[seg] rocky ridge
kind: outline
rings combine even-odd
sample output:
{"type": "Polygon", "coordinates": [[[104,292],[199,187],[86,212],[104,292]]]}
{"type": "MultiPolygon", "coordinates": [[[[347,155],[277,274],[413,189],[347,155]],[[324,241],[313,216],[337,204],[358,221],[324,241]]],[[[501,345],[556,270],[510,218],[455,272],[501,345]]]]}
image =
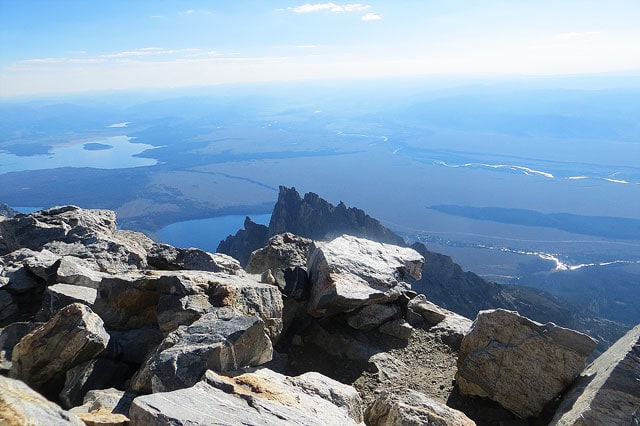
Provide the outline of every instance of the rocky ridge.
{"type": "Polygon", "coordinates": [[[252,273],[248,273],[230,256],[157,244],[140,233],[117,230],[114,212],[64,206],[0,221],[0,417],[5,424],[126,424],[137,425],[194,424],[475,424],[539,424],[563,415],[555,406],[594,407],[614,422],[632,421],[637,397],[635,382],[615,378],[640,372],[637,350],[637,328],[585,370],[585,363],[596,342],[583,334],[550,324],[539,324],[510,311],[496,310],[480,314],[474,322],[443,307],[414,290],[426,258],[411,248],[344,235],[325,241],[314,241],[292,234],[274,236],[248,259],[252,273]],[[545,382],[559,385],[551,393],[534,385],[541,370],[550,373],[545,382]],[[536,401],[536,407],[523,409],[501,394],[526,402],[536,401]],[[582,378],[595,376],[597,388],[582,385],[582,378]],[[486,380],[487,372],[496,373],[496,379],[486,380]],[[486,382],[499,383],[498,389],[489,388],[486,382]],[[625,406],[612,417],[613,407],[625,406]],[[549,356],[557,353],[563,361],[549,356]]]}

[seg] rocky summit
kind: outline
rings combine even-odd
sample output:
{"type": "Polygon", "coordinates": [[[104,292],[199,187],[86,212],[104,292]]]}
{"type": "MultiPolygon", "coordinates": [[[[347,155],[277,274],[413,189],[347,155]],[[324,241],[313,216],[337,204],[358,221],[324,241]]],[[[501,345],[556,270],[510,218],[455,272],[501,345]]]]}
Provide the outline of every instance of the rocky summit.
{"type": "MultiPolygon", "coordinates": [[[[542,425],[637,425],[640,410],[639,325],[596,358],[596,340],[580,332],[546,321],[537,322],[513,308],[535,311],[530,299],[513,297],[502,287],[489,284],[422,246],[409,247],[360,210],[330,205],[316,196],[301,196],[281,187],[278,212],[268,229],[250,225],[238,236],[227,240],[227,246],[244,255],[242,262],[226,254],[178,248],[155,242],[143,234],[118,229],[114,212],[67,206],[0,218],[0,424],[5,425],[350,425],[542,425]]],[[[553,306],[544,302],[535,319],[547,312],[562,316],[553,306]]]]}

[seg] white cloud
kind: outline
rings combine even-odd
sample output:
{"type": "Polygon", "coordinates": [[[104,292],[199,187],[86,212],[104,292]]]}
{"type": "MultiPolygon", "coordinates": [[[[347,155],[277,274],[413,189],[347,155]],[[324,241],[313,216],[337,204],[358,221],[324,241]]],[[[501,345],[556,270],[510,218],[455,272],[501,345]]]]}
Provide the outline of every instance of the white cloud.
{"type": "Polygon", "coordinates": [[[382,19],[382,17],[380,14],[372,13],[368,13],[364,15],[363,15],[361,19],[364,21],[377,21],[382,19]]]}
{"type": "Polygon", "coordinates": [[[194,15],[198,14],[203,15],[212,15],[210,14],[214,13],[209,10],[201,10],[189,9],[179,13],[182,15],[186,15],[186,16],[190,15],[194,15]]]}
{"type": "Polygon", "coordinates": [[[309,4],[309,3],[295,7],[290,9],[297,13],[310,13],[324,11],[328,10],[334,13],[338,13],[359,11],[363,11],[371,8],[371,6],[358,3],[353,4],[339,5],[335,3],[332,2],[322,3],[309,4]]]}
{"type": "Polygon", "coordinates": [[[582,39],[590,38],[601,33],[600,31],[587,31],[585,32],[566,32],[557,34],[551,37],[552,40],[561,41],[571,40],[582,39]]]}
{"type": "Polygon", "coordinates": [[[181,53],[177,50],[166,49],[154,47],[150,47],[148,48],[143,48],[135,50],[107,54],[103,54],[98,56],[100,58],[124,58],[129,57],[150,56],[165,55],[170,54],[181,53]]]}

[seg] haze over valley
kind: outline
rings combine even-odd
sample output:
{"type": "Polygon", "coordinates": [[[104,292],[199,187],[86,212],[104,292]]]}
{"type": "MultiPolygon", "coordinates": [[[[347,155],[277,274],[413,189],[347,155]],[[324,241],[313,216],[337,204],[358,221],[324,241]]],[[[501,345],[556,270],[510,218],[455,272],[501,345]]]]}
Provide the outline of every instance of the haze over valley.
{"type": "MultiPolygon", "coordinates": [[[[223,86],[195,94],[188,91],[148,92],[3,101],[0,170],[3,180],[0,199],[14,207],[34,208],[65,204],[116,210],[121,227],[143,231],[174,244],[215,250],[220,240],[241,227],[246,214],[266,224],[280,185],[294,186],[301,192],[315,192],[334,203],[341,202],[361,208],[410,241],[424,241],[430,249],[448,254],[465,268],[493,281],[539,287],[560,295],[579,291],[581,283],[606,282],[608,298],[615,297],[615,305],[605,308],[611,317],[624,322],[640,314],[634,299],[640,274],[640,167],[640,131],[634,115],[640,108],[640,89],[588,88],[561,89],[557,79],[441,83],[437,86],[427,79],[326,82],[316,85],[284,83],[223,86]]],[[[593,77],[589,85],[603,85],[603,77],[593,77]]]]}

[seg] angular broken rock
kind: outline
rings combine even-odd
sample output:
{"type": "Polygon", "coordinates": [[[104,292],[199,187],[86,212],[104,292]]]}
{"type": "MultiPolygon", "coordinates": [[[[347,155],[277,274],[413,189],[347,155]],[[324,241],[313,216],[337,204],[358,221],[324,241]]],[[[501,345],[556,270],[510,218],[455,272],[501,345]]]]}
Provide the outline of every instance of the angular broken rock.
{"type": "Polygon", "coordinates": [[[407,306],[409,310],[421,316],[429,327],[436,325],[445,319],[447,315],[445,310],[437,305],[427,300],[425,294],[419,294],[409,301],[407,306]]]}
{"type": "Polygon", "coordinates": [[[634,413],[636,424],[640,418],[640,366],[640,325],[637,325],[594,361],[581,375],[574,385],[564,397],[550,425],[634,425],[634,413]]]}
{"type": "Polygon", "coordinates": [[[148,253],[147,257],[149,265],[154,268],[162,270],[197,270],[213,272],[222,272],[233,275],[242,274],[242,268],[239,262],[230,256],[220,253],[210,253],[200,249],[194,248],[178,248],[165,244],[155,243],[148,253]]]}
{"type": "Polygon", "coordinates": [[[119,273],[147,266],[147,251],[154,243],[142,233],[116,229],[115,211],[105,210],[87,210],[74,206],[64,206],[51,208],[26,215],[22,215],[0,222],[0,256],[21,248],[26,248],[36,251],[44,249],[58,256],[69,255],[94,261],[102,272],[119,273]]]}
{"type": "Polygon", "coordinates": [[[367,408],[365,415],[367,425],[374,426],[404,426],[408,425],[459,426],[474,426],[475,422],[470,419],[463,413],[453,409],[419,392],[406,388],[389,391],[383,391],[377,398],[372,405],[367,408]]]}
{"type": "Polygon", "coordinates": [[[66,371],[75,366],[96,357],[107,347],[109,336],[103,326],[103,321],[85,305],[79,303],[75,303],[65,307],[47,322],[23,337],[13,350],[10,377],[17,378],[24,381],[35,389],[44,393],[49,396],[57,394],[64,383],[66,371]]]}
{"type": "Polygon", "coordinates": [[[414,329],[411,325],[402,318],[389,321],[383,324],[379,328],[379,332],[385,334],[395,337],[402,340],[408,340],[413,333],[414,329]]]}
{"type": "Polygon", "coordinates": [[[56,271],[56,283],[62,283],[69,284],[97,289],[100,282],[107,274],[101,272],[97,262],[72,256],[63,256],[59,262],[56,271]]]}
{"type": "Polygon", "coordinates": [[[404,287],[404,280],[409,277],[420,278],[424,259],[413,249],[375,242],[364,239],[343,235],[330,242],[316,245],[312,250],[307,263],[312,286],[308,312],[316,317],[355,310],[359,307],[376,303],[387,303],[397,299],[404,287]]]}
{"type": "Polygon", "coordinates": [[[73,414],[64,410],[30,388],[22,381],[9,378],[0,375],[0,424],[10,426],[34,425],[61,426],[65,425],[84,426],[83,422],[73,414]]]}
{"type": "Polygon", "coordinates": [[[173,424],[208,425],[290,425],[321,426],[363,425],[362,401],[355,389],[317,373],[308,373],[295,377],[288,377],[263,368],[254,372],[232,377],[222,376],[208,370],[202,380],[190,388],[170,392],[141,396],[134,400],[130,410],[131,426],[151,426],[173,424]]]}
{"type": "Polygon", "coordinates": [[[246,269],[247,272],[253,274],[260,274],[270,271],[276,283],[282,290],[290,289],[284,294],[291,295],[308,291],[306,280],[297,280],[299,277],[290,272],[298,268],[306,271],[307,261],[309,251],[312,245],[312,240],[295,235],[291,233],[282,233],[274,236],[270,238],[266,246],[253,252],[250,257],[246,269]],[[294,281],[299,281],[297,286],[292,285],[294,281]]]}
{"type": "Polygon", "coordinates": [[[182,326],[167,336],[154,352],[150,353],[143,365],[132,380],[131,386],[132,390],[140,393],[163,392],[189,387],[199,381],[206,370],[211,369],[218,371],[232,371],[247,366],[255,366],[271,361],[273,351],[271,341],[265,332],[264,322],[258,316],[246,316],[230,308],[220,308],[215,311],[204,315],[190,326],[182,326]]]}
{"type": "Polygon", "coordinates": [[[42,306],[36,315],[37,321],[47,321],[64,307],[73,303],[82,303],[88,306],[92,306],[95,301],[97,294],[97,290],[93,288],[85,287],[77,285],[63,284],[55,284],[46,288],[43,295],[42,306]]]}
{"type": "Polygon", "coordinates": [[[373,329],[394,318],[398,318],[402,315],[400,307],[399,307],[394,304],[372,304],[359,309],[356,313],[348,318],[347,322],[352,328],[365,331],[373,329]]]}
{"type": "Polygon", "coordinates": [[[188,325],[205,314],[223,306],[230,306],[248,315],[257,314],[267,325],[269,335],[275,339],[282,331],[282,296],[276,287],[260,283],[247,277],[202,271],[148,271],[146,275],[126,275],[104,279],[100,285],[94,309],[104,320],[107,327],[122,330],[144,327],[159,327],[167,334],[181,325],[188,325]]]}
{"type": "Polygon", "coordinates": [[[137,395],[132,393],[128,393],[112,388],[107,389],[93,390],[88,392],[85,397],[82,405],[73,408],[69,411],[77,416],[84,421],[87,426],[125,426],[129,425],[129,420],[128,415],[130,406],[133,400],[137,395]]]}
{"type": "Polygon", "coordinates": [[[549,323],[542,325],[521,316],[516,312],[499,309],[479,312],[470,332],[463,338],[459,353],[456,380],[460,390],[463,394],[490,398],[521,418],[538,415],[546,404],[555,398],[566,389],[584,368],[586,359],[596,347],[597,342],[587,335],[549,323]]]}

